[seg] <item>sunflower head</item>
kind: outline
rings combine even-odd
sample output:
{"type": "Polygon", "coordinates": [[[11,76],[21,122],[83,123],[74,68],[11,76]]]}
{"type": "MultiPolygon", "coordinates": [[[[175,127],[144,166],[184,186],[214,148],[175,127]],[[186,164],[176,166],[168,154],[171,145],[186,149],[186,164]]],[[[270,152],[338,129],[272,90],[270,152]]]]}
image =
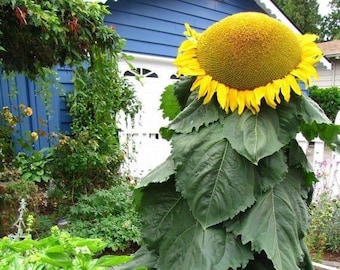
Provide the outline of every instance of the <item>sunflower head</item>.
{"type": "Polygon", "coordinates": [[[317,73],[313,65],[321,59],[322,55],[321,51],[314,42],[317,36],[308,34],[304,35],[296,34],[280,22],[262,13],[246,12],[230,16],[214,24],[202,33],[198,33],[187,24],[184,34],[188,37],[179,48],[179,53],[174,63],[178,68],[178,75],[197,76],[191,88],[192,92],[197,89],[199,98],[204,97],[204,103],[208,103],[216,92],[218,102],[226,112],[238,110],[239,115],[247,108],[254,113],[259,112],[262,99],[270,106],[274,108],[281,102],[281,96],[286,102],[290,100],[291,90],[301,96],[301,90],[297,81],[303,81],[308,86],[312,77],[317,78],[317,73]]]}

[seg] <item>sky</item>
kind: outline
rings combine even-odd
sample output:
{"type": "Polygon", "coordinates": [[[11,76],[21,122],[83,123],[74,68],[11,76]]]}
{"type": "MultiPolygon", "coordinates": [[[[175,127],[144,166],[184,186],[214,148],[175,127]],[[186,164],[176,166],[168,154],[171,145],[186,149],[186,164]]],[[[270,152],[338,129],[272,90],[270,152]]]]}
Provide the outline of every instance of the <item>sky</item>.
{"type": "Polygon", "coordinates": [[[330,12],[330,8],[327,6],[329,1],[330,0],[318,0],[319,4],[319,13],[322,15],[326,15],[330,12]]]}

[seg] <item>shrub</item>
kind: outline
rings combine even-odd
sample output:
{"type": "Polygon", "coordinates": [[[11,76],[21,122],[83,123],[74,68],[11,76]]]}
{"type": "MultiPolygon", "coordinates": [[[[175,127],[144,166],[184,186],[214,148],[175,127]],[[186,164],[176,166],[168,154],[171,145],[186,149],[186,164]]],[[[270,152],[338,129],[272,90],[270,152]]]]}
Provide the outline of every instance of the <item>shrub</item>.
{"type": "Polygon", "coordinates": [[[39,240],[34,240],[29,236],[21,241],[12,241],[7,237],[0,239],[0,268],[4,270],[19,269],[48,269],[52,270],[63,269],[91,269],[96,270],[105,269],[110,266],[114,266],[130,260],[130,256],[115,256],[111,255],[103,256],[99,258],[95,258],[106,246],[101,239],[86,239],[75,237],[66,232],[58,230],[58,227],[52,227],[50,236],[39,240]]]}
{"type": "MultiPolygon", "coordinates": [[[[54,148],[51,156],[52,160],[49,165],[52,177],[54,178],[54,183],[56,187],[55,194],[57,193],[61,194],[63,198],[75,202],[80,195],[91,193],[96,189],[108,189],[115,181],[117,172],[121,161],[123,157],[119,148],[113,149],[108,153],[104,153],[98,150],[98,142],[93,136],[86,132],[81,132],[74,138],[62,135],[59,139],[59,143],[54,148]]],[[[115,146],[106,146],[110,148],[115,146]]]]}
{"type": "Polygon", "coordinates": [[[311,204],[310,208],[311,220],[310,226],[308,234],[306,238],[306,242],[315,260],[319,260],[322,258],[324,251],[335,251],[339,250],[340,246],[340,201],[336,198],[332,199],[327,192],[321,194],[319,199],[311,204]]]}
{"type": "Polygon", "coordinates": [[[333,121],[334,121],[338,111],[340,110],[340,87],[320,88],[316,86],[312,86],[309,90],[309,94],[312,99],[317,102],[324,111],[327,116],[333,121]]]}
{"type": "Polygon", "coordinates": [[[140,224],[139,219],[133,205],[132,192],[131,188],[126,185],[122,184],[113,187],[108,190],[96,190],[93,194],[81,196],[79,200],[70,210],[71,214],[69,218],[71,223],[69,229],[72,234],[82,237],[91,238],[102,238],[108,245],[108,247],[114,251],[118,250],[123,251],[140,242],[140,233],[139,228],[140,224]]]}

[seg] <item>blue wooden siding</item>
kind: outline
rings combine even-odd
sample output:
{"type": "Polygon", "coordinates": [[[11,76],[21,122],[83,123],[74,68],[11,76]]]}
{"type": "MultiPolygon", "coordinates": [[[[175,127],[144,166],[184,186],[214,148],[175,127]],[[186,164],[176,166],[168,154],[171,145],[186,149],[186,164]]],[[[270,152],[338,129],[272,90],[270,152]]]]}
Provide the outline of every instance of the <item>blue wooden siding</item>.
{"type": "MultiPolygon", "coordinates": [[[[23,75],[17,75],[14,80],[15,88],[13,86],[11,81],[2,77],[0,83],[0,108],[8,107],[16,117],[19,115],[19,105],[22,104],[26,106],[31,107],[33,111],[33,115],[29,117],[22,117],[19,123],[16,127],[15,137],[17,138],[29,136],[30,132],[34,131],[39,134],[39,138],[32,146],[36,150],[53,145],[56,142],[52,135],[61,131],[64,132],[68,132],[69,130],[71,120],[69,116],[63,96],[69,91],[73,91],[73,85],[71,81],[72,76],[72,72],[70,69],[62,68],[57,68],[60,78],[60,82],[62,86],[62,90],[54,88],[51,89],[52,97],[47,109],[42,100],[36,93],[37,87],[35,84],[23,75]]],[[[17,144],[17,150],[21,149],[17,144]]]]}
{"type": "Polygon", "coordinates": [[[226,1],[208,0],[117,0],[119,2],[109,1],[109,5],[111,14],[106,16],[105,23],[112,26],[113,24],[120,36],[127,40],[125,50],[129,52],[168,57],[176,57],[178,47],[184,39],[184,23],[188,23],[195,29],[200,32],[204,30],[212,24],[227,16],[244,11],[253,11],[264,12],[254,1],[244,0],[230,0],[226,1]]]}
{"type": "MultiPolygon", "coordinates": [[[[121,37],[127,39],[125,50],[127,52],[175,58],[177,52],[177,48],[185,38],[183,35],[184,23],[188,23],[196,30],[200,32],[215,22],[227,16],[244,11],[264,11],[252,0],[174,0],[120,0],[116,2],[112,0],[108,2],[111,13],[105,17],[105,24],[114,26],[121,37]]],[[[53,132],[64,132],[69,133],[71,121],[63,94],[73,90],[72,77],[74,72],[67,68],[57,68],[59,73],[64,93],[59,93],[53,88],[53,97],[50,105],[51,109],[48,114],[40,98],[35,95],[36,85],[20,74],[15,78],[18,91],[17,95],[10,97],[11,89],[9,82],[0,75],[0,109],[5,106],[15,110],[21,103],[33,108],[34,113],[30,118],[25,118],[23,123],[18,126],[19,133],[23,134],[28,131],[36,131],[50,135],[53,132]]],[[[47,136],[40,136],[34,146],[37,150],[51,145],[55,142],[47,136]]]]}

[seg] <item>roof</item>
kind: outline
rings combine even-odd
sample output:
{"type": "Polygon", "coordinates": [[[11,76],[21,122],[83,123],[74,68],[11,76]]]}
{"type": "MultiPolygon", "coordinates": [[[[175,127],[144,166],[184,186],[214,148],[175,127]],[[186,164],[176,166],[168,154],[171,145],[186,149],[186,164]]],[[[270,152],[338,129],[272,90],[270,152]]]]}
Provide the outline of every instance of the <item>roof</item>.
{"type": "Polygon", "coordinates": [[[323,52],[326,57],[339,57],[340,55],[340,40],[332,40],[334,41],[330,41],[319,43],[318,45],[323,52]]]}
{"type": "MultiPolygon", "coordinates": [[[[301,32],[287,17],[279,8],[278,6],[273,3],[273,1],[269,0],[254,0],[267,14],[275,18],[280,21],[286,25],[295,32],[298,33],[302,34],[301,32]]],[[[326,68],[330,69],[331,68],[331,64],[329,60],[324,57],[320,61],[326,68]]],[[[340,43],[337,45],[339,49],[337,52],[340,54],[340,43]]],[[[325,56],[326,56],[330,57],[324,52],[322,47],[320,46],[325,56]]]]}

